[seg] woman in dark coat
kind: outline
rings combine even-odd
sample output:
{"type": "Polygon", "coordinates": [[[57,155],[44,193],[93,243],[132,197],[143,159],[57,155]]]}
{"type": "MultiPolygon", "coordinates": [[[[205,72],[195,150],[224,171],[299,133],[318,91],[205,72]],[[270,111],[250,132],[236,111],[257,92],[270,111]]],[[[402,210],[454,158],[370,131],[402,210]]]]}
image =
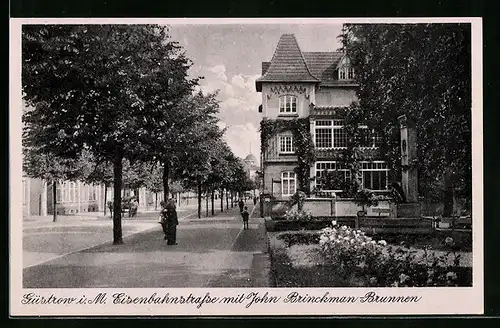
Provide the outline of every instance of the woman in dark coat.
{"type": "Polygon", "coordinates": [[[165,223],[166,229],[164,229],[166,235],[167,245],[177,245],[176,238],[176,228],[178,224],[178,220],[175,203],[173,199],[169,199],[166,203],[165,207],[162,211],[165,218],[165,223]]]}

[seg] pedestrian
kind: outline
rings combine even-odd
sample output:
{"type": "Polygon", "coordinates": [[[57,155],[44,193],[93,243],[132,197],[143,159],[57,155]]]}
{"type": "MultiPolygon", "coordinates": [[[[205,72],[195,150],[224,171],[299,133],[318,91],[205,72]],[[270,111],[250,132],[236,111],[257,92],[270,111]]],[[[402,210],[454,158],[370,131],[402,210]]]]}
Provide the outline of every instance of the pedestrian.
{"type": "Polygon", "coordinates": [[[244,202],[242,198],[240,198],[238,203],[240,210],[240,212],[243,212],[244,206],[244,202]]]}
{"type": "Polygon", "coordinates": [[[248,208],[249,207],[245,206],[243,211],[241,213],[243,221],[243,225],[244,230],[246,230],[248,229],[249,215],[248,208]]]}
{"type": "Polygon", "coordinates": [[[176,238],[176,231],[178,223],[178,219],[176,209],[175,201],[171,198],[167,201],[165,208],[166,212],[165,211],[166,221],[166,236],[167,244],[170,245],[177,245],[176,238]]]}
{"type": "Polygon", "coordinates": [[[257,201],[257,197],[255,196],[253,197],[253,201],[254,207],[256,205],[257,201]]]}
{"type": "Polygon", "coordinates": [[[130,204],[130,208],[129,212],[132,217],[135,217],[137,215],[138,207],[139,204],[136,197],[133,197],[130,204]]]}
{"type": "Polygon", "coordinates": [[[113,203],[112,201],[108,201],[107,204],[108,208],[110,212],[110,216],[112,219],[113,215],[113,203]]]}

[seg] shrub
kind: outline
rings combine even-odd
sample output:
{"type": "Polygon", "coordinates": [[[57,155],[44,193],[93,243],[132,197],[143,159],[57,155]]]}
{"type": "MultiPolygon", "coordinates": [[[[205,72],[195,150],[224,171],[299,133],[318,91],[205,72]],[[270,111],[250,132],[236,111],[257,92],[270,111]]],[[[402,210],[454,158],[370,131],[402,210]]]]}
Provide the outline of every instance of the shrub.
{"type": "Polygon", "coordinates": [[[313,217],[312,216],[310,212],[306,212],[302,210],[290,209],[291,210],[286,211],[284,216],[286,220],[291,221],[311,221],[313,217]]]}
{"type": "Polygon", "coordinates": [[[285,233],[281,233],[276,236],[277,240],[281,240],[288,246],[286,247],[291,247],[292,245],[301,244],[309,245],[310,244],[318,244],[319,238],[319,234],[317,233],[305,232],[287,232],[285,233]]]}

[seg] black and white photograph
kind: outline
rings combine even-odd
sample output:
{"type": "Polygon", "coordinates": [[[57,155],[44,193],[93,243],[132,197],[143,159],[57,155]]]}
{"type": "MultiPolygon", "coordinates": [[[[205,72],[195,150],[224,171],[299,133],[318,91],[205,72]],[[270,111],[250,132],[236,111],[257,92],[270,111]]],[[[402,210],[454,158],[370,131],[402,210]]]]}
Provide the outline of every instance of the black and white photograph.
{"type": "Polygon", "coordinates": [[[64,20],[19,19],[11,22],[11,51],[17,58],[11,69],[11,231],[12,281],[11,304],[18,314],[151,314],[220,314],[233,311],[238,314],[385,314],[482,313],[482,112],[481,83],[481,19],[449,19],[309,19],[220,19],[64,20]]]}

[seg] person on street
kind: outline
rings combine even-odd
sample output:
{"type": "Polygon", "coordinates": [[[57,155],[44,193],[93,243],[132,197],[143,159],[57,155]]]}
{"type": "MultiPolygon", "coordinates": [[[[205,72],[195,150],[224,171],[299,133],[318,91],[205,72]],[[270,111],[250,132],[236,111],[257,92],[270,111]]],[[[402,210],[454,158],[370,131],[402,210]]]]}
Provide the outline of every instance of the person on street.
{"type": "Polygon", "coordinates": [[[165,207],[166,225],[166,235],[167,245],[177,245],[176,238],[176,229],[178,224],[178,220],[175,201],[171,197],[166,203],[165,207]]]}
{"type": "Polygon", "coordinates": [[[241,197],[238,203],[240,211],[241,212],[243,212],[244,206],[244,202],[242,198],[241,197]]]}
{"type": "Polygon", "coordinates": [[[112,201],[108,201],[107,204],[108,208],[110,212],[110,216],[112,219],[113,215],[113,203],[112,201]]]}
{"type": "Polygon", "coordinates": [[[132,198],[129,206],[129,216],[131,217],[135,217],[137,215],[138,205],[139,205],[137,200],[134,196],[134,198],[132,198]]]}
{"type": "Polygon", "coordinates": [[[253,197],[253,201],[254,207],[256,205],[257,201],[257,197],[255,196],[253,197]]]}
{"type": "Polygon", "coordinates": [[[249,207],[245,206],[243,211],[241,213],[243,221],[243,225],[244,225],[243,229],[246,230],[248,229],[249,215],[248,208],[249,207]]]}

